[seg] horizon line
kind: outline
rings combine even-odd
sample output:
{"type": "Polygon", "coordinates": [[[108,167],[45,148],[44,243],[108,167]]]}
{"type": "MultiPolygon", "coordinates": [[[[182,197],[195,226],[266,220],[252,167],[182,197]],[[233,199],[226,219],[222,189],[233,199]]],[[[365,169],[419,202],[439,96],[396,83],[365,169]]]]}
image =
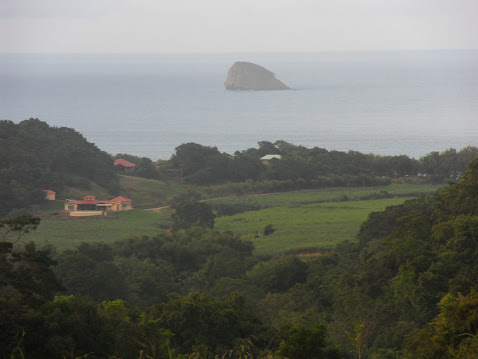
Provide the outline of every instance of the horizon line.
{"type": "Polygon", "coordinates": [[[198,51],[184,52],[186,51],[168,52],[0,52],[0,55],[222,55],[245,54],[313,54],[336,53],[385,53],[408,52],[469,52],[478,51],[478,48],[446,48],[440,49],[395,49],[367,50],[348,49],[305,51],[252,51],[254,50],[240,51],[208,52],[198,51]]]}

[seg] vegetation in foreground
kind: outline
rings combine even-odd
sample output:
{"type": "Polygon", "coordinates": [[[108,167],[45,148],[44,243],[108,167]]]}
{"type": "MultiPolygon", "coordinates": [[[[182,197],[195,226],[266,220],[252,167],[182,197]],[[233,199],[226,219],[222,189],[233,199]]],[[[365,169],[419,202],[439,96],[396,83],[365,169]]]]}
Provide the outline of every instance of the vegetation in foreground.
{"type": "MultiPolygon", "coordinates": [[[[72,358],[84,356],[92,358],[370,358],[464,358],[478,358],[478,159],[474,159],[458,184],[450,184],[434,196],[418,198],[370,215],[361,227],[357,242],[340,243],[330,254],[303,260],[295,256],[259,257],[253,255],[253,244],[230,233],[195,227],[173,233],[119,241],[113,244],[83,244],[52,259],[48,249],[37,248],[30,242],[16,249],[6,237],[0,242],[0,313],[1,357],[72,358]]],[[[0,222],[1,229],[13,229],[14,236],[24,228],[7,219],[0,222]]]]}

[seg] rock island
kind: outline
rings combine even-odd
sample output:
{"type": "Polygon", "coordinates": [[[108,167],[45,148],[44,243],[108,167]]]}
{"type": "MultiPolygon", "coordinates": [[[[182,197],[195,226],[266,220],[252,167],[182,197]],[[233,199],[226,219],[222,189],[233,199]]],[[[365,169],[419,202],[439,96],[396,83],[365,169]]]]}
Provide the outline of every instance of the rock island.
{"type": "Polygon", "coordinates": [[[275,77],[274,73],[256,64],[248,62],[237,62],[232,65],[228,72],[225,84],[226,89],[231,90],[287,90],[291,89],[275,77]]]}

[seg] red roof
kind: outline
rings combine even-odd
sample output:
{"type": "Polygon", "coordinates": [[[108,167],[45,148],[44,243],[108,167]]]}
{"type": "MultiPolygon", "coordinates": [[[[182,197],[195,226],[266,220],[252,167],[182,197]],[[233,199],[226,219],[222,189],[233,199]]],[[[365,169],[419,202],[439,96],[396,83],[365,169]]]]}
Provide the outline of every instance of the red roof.
{"type": "Polygon", "coordinates": [[[74,204],[98,204],[103,203],[106,201],[90,200],[80,200],[76,201],[70,201],[67,203],[74,204]]]}
{"type": "Polygon", "coordinates": [[[131,200],[121,196],[119,196],[115,198],[107,202],[131,202],[131,200]]]}
{"type": "Polygon", "coordinates": [[[76,204],[97,204],[106,202],[104,201],[100,201],[95,199],[95,196],[89,195],[88,196],[84,196],[84,200],[70,201],[67,203],[76,204]]]}
{"type": "Polygon", "coordinates": [[[49,194],[55,194],[57,193],[51,190],[43,190],[43,191],[48,193],[49,194]]]}
{"type": "Polygon", "coordinates": [[[114,166],[121,165],[125,167],[135,167],[135,164],[134,164],[121,158],[114,161],[114,166]]]}
{"type": "Polygon", "coordinates": [[[131,202],[131,200],[121,196],[116,197],[111,200],[98,200],[94,199],[94,196],[85,196],[85,199],[83,200],[71,201],[67,203],[74,204],[89,204],[93,205],[102,204],[108,204],[120,202],[131,202]]]}

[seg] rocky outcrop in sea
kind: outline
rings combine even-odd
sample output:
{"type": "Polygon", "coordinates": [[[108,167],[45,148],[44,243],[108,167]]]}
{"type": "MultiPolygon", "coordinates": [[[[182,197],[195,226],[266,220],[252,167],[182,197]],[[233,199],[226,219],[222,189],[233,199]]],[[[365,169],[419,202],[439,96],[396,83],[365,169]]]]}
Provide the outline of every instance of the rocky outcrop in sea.
{"type": "Polygon", "coordinates": [[[228,72],[225,84],[226,89],[231,90],[287,90],[291,89],[275,77],[274,73],[256,64],[248,62],[237,62],[232,65],[228,72]]]}

